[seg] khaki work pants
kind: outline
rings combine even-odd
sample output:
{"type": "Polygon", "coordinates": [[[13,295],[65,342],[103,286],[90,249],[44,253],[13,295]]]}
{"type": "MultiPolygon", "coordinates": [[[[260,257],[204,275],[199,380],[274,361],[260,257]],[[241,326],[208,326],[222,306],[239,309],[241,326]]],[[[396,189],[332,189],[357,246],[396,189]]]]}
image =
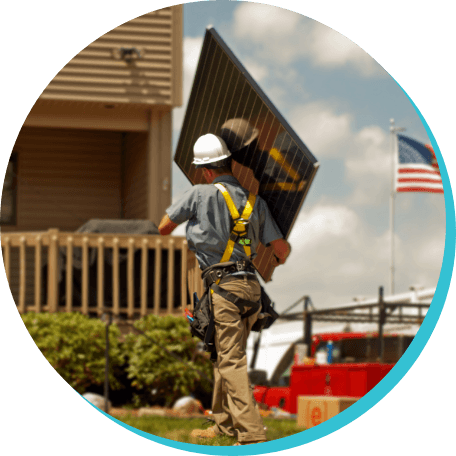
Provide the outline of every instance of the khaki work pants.
{"type": "MultiPolygon", "coordinates": [[[[248,336],[260,310],[248,318],[242,319],[237,306],[214,293],[212,297],[215,325],[215,344],[217,352],[217,360],[214,364],[214,385],[212,411],[215,422],[214,431],[218,434],[222,433],[231,436],[237,437],[239,442],[250,442],[267,440],[262,419],[251,389],[247,369],[246,345],[248,336]]],[[[260,301],[261,289],[257,279],[246,276],[235,277],[231,276],[221,281],[219,285],[222,288],[247,300],[256,302],[260,301]]]]}

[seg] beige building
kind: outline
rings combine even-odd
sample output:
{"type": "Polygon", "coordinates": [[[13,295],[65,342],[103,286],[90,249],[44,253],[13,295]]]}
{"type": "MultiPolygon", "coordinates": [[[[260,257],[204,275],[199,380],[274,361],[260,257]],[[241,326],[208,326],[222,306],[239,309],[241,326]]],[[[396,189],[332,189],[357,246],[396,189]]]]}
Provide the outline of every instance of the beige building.
{"type": "Polygon", "coordinates": [[[90,219],[136,219],[153,221],[157,226],[171,199],[171,164],[172,108],[182,105],[182,4],[146,14],[122,25],[99,38],[74,57],[57,75],[46,88],[27,117],[12,152],[3,189],[1,215],[1,238],[4,261],[13,296],[21,312],[29,310],[42,311],[72,310],[100,314],[107,305],[117,314],[124,314],[131,318],[148,313],[177,313],[187,302],[187,262],[193,267],[193,257],[189,252],[184,238],[162,238],[155,236],[73,233],[90,219]],[[72,254],[78,251],[82,262],[80,277],[80,299],[75,303],[75,273],[72,254]],[[97,252],[99,259],[111,254],[111,268],[103,267],[101,260],[92,267],[89,260],[93,252],[97,252]],[[110,298],[106,300],[107,274],[113,284],[110,298]],[[126,276],[125,287],[121,286],[123,272],[126,276]],[[96,278],[96,296],[91,296],[96,278]],[[119,261],[125,256],[125,268],[119,261]]]}

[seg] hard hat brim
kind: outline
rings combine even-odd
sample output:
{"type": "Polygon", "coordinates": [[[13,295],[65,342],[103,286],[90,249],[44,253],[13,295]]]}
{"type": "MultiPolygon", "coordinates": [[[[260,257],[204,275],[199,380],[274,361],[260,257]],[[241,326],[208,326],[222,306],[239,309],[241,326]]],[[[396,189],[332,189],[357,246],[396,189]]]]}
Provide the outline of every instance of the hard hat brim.
{"type": "Polygon", "coordinates": [[[195,160],[191,163],[197,168],[201,168],[206,167],[209,169],[219,168],[228,165],[231,161],[232,157],[227,155],[222,158],[220,158],[216,160],[207,161],[199,160],[195,160]]]}
{"type": "Polygon", "coordinates": [[[210,159],[194,159],[192,163],[192,164],[197,165],[214,164],[218,162],[221,162],[231,157],[231,155],[224,155],[222,156],[210,159]]]}

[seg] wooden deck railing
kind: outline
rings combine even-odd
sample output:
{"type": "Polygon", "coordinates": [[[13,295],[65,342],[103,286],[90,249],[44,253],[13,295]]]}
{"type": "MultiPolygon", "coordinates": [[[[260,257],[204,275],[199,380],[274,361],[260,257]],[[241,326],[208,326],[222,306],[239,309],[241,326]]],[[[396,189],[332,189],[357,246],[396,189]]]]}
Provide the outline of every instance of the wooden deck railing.
{"type": "Polygon", "coordinates": [[[30,311],[41,312],[74,311],[100,316],[108,307],[115,316],[122,316],[132,319],[152,313],[156,315],[181,314],[184,308],[189,305],[189,298],[196,290],[200,296],[203,288],[195,255],[189,251],[185,237],[146,235],[112,234],[61,232],[52,229],[46,232],[2,233],[1,242],[6,273],[15,300],[21,314],[30,311]],[[106,266],[106,254],[111,259],[110,266],[106,266]],[[75,283],[75,274],[81,280],[75,283]]]}

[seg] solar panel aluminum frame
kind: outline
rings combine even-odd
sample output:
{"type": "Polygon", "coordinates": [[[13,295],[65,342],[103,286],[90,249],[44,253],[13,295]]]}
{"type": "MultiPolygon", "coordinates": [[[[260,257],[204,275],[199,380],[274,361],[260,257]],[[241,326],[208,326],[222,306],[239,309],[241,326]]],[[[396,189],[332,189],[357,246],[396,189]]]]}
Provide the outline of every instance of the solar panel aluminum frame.
{"type": "MultiPolygon", "coordinates": [[[[192,137],[193,143],[201,134],[212,133],[219,135],[220,124],[214,131],[207,129],[195,136],[196,127],[206,121],[206,113],[204,113],[203,122],[199,122],[200,112],[194,113],[194,109],[201,97],[200,104],[206,95],[203,83],[212,70],[213,61],[209,72],[205,70],[205,64],[209,57],[213,57],[210,52],[213,41],[225,54],[227,58],[234,66],[232,73],[236,69],[244,79],[244,88],[246,83],[264,106],[272,116],[272,122],[278,125],[278,131],[285,132],[305,158],[307,167],[305,184],[297,206],[293,208],[294,212],[286,225],[285,230],[280,220],[276,220],[285,238],[289,236],[290,232],[309,190],[319,166],[317,160],[289,125],[277,109],[223,40],[213,27],[207,27],[204,39],[181,131],[174,160],[179,167],[193,185],[202,182],[202,177],[191,164],[192,152],[189,144],[185,145],[188,140],[188,134],[192,129],[190,124],[194,123],[192,137]],[[200,98],[201,88],[204,92],[200,98]]],[[[266,282],[270,280],[274,269],[271,263],[272,255],[272,248],[260,245],[254,263],[259,273],[266,282]]],[[[222,59],[223,55],[219,57],[219,66],[222,59]]],[[[212,91],[209,95],[209,101],[211,101],[212,91]]],[[[257,190],[249,188],[250,191],[259,192],[257,190]]],[[[268,136],[273,129],[269,129],[268,136]]],[[[227,96],[225,93],[224,105],[227,96]]],[[[236,81],[235,91],[238,86],[236,81]]],[[[232,83],[230,79],[228,86],[232,83]]],[[[241,94],[245,93],[243,88],[241,94]]],[[[280,164],[278,169],[282,169],[280,164]]],[[[216,77],[219,69],[217,68],[216,77]]],[[[222,83],[225,77],[224,73],[222,83]]]]}

